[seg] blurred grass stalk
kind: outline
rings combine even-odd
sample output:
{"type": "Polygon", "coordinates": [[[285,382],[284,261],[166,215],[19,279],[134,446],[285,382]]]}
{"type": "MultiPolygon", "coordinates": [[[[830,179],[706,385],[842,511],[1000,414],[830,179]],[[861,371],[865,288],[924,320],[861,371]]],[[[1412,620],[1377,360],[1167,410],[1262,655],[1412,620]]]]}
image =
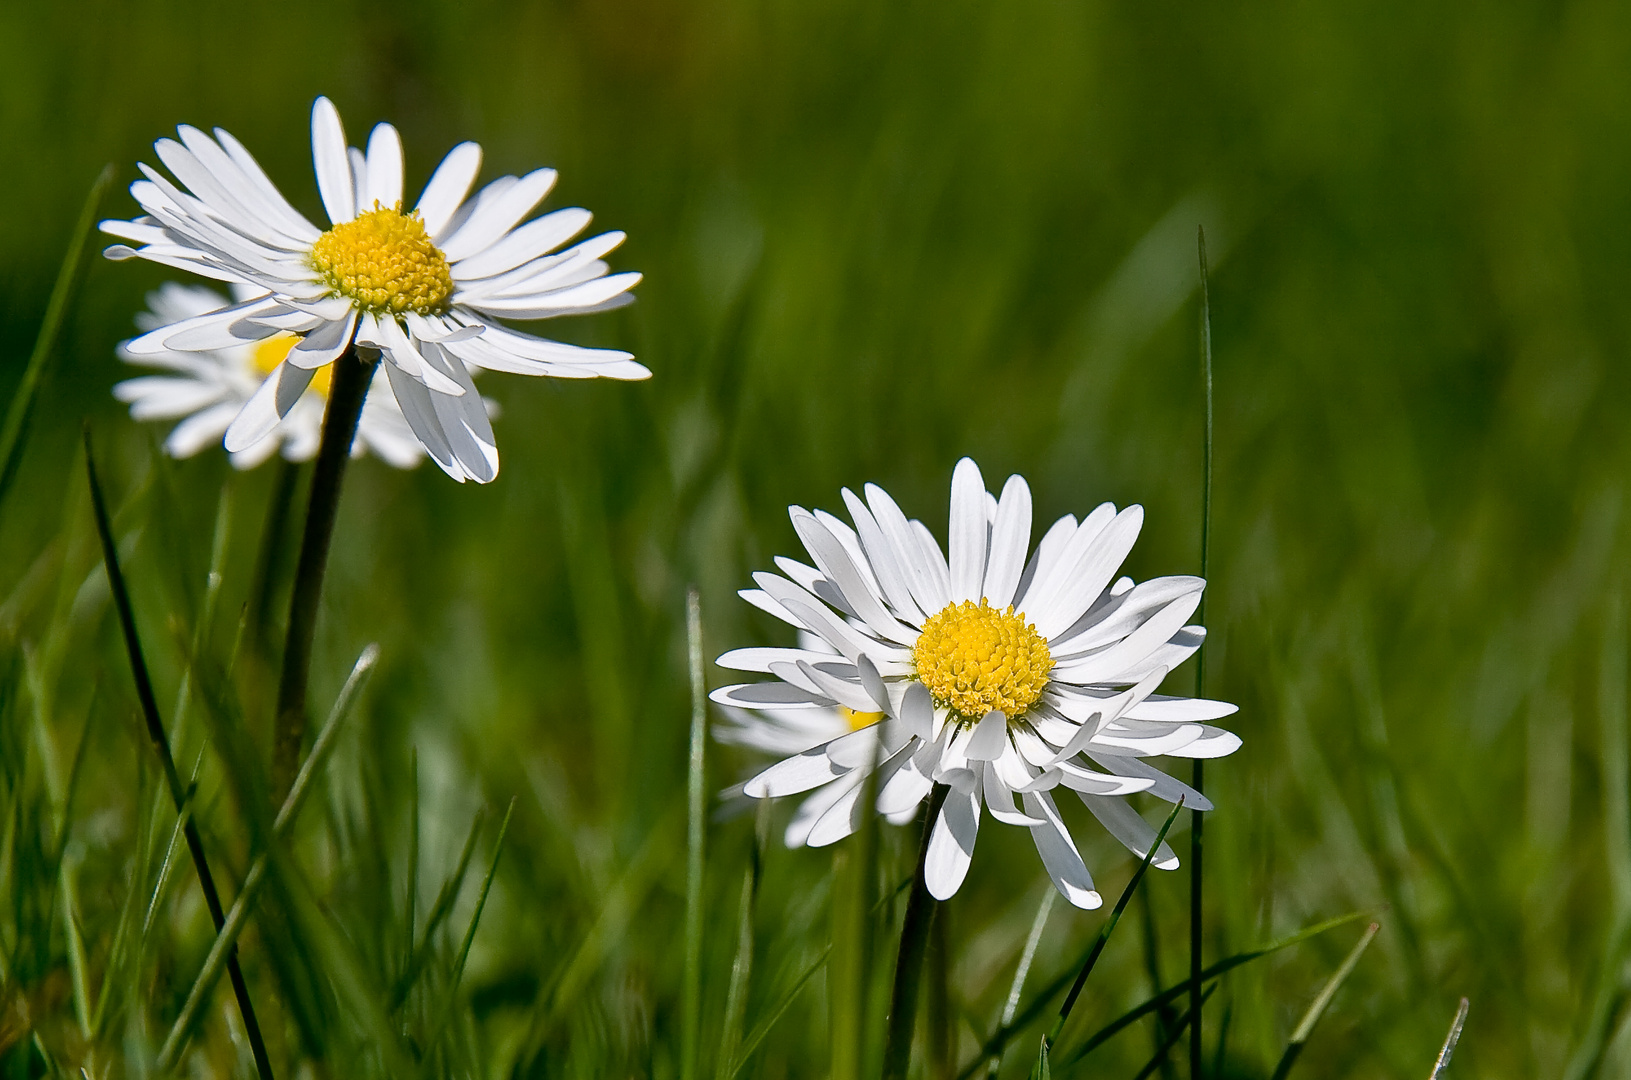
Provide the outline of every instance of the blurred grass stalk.
{"type": "Polygon", "coordinates": [[[113,164],[104,166],[92,186],[76,223],[49,299],[45,315],[23,375],[13,394],[0,434],[0,506],[14,480],[21,457],[34,400],[48,361],[54,351],[78,283],[85,249],[99,208],[115,176],[113,164]]]}
{"type": "MultiPolygon", "coordinates": [[[[1206,626],[1206,594],[1210,589],[1209,562],[1213,457],[1213,380],[1208,267],[1204,228],[1197,228],[1197,244],[1200,280],[1200,356],[1203,376],[1204,414],[1201,500],[1200,577],[1209,584],[1203,590],[1196,614],[1197,625],[1206,626]]],[[[1191,813],[1190,900],[1190,963],[1189,996],[1190,1066],[1191,1080],[1201,1080],[1203,1073],[1203,1005],[1202,970],[1203,948],[1203,812],[1198,807],[1191,813]]],[[[1196,697],[1205,697],[1205,668],[1207,651],[1204,642],[1196,657],[1196,697]]],[[[1191,785],[1197,793],[1204,793],[1204,758],[1193,758],[1191,785]]]]}
{"type": "Polygon", "coordinates": [[[686,617],[691,704],[687,801],[687,853],[686,898],[681,1023],[681,1080],[696,1080],[700,1040],[701,984],[706,823],[706,705],[700,600],[698,590],[693,586],[687,592],[686,617]]]}
{"type": "Polygon", "coordinates": [[[310,494],[291,599],[275,712],[272,772],[273,799],[283,799],[294,781],[306,729],[307,693],[316,620],[345,470],[376,361],[364,359],[355,343],[333,363],[333,376],[311,483],[310,494]]]}
{"type": "Polygon", "coordinates": [[[1330,1002],[1356,966],[1378,932],[1381,924],[1373,921],[1307,1010],[1290,1038],[1271,1080],[1284,1080],[1299,1057],[1330,1002]]]}

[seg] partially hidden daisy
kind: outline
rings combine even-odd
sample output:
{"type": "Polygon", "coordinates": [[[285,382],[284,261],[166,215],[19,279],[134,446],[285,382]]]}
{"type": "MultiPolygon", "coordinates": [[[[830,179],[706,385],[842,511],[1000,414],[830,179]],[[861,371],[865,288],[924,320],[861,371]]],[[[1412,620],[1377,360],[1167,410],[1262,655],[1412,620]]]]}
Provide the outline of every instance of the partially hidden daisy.
{"type": "MultiPolygon", "coordinates": [[[[869,809],[860,799],[871,773],[877,812],[898,816],[917,807],[941,783],[949,790],[929,837],[925,866],[926,887],[938,900],[953,896],[966,876],[983,814],[1029,829],[1044,866],[1061,894],[1079,908],[1103,903],[1053,797],[1059,787],[1072,791],[1113,836],[1142,858],[1157,833],[1124,799],[1139,791],[1201,811],[1213,805],[1198,792],[1150,765],[1151,757],[1222,757],[1241,746],[1238,737],[1207,722],[1236,712],[1228,702],[1154,694],[1169,671],[1199,649],[1206,631],[1188,624],[1206,584],[1194,576],[1159,577],[1140,583],[1116,575],[1142,528],[1142,508],[1101,505],[1081,521],[1067,515],[1055,523],[1031,552],[1032,496],[1022,477],[1010,477],[998,499],[987,492],[977,464],[964,458],[953,473],[947,556],[922,522],[908,519],[885,491],[867,484],[865,501],[846,489],[842,494],[854,527],[825,512],[790,508],[793,524],[814,565],[778,557],[779,574],[759,573],[744,599],[824,643],[825,649],[753,648],[730,651],[716,661],[725,668],[771,674],[776,681],[727,686],[711,695],[722,705],[765,713],[842,708],[881,715],[876,721],[787,757],[746,782],[745,794],[764,799],[832,787],[839,790],[805,836],[810,845],[828,844],[854,832],[869,809]]],[[[1161,844],[1153,864],[1167,870],[1179,865],[1169,846],[1161,844]]]]}
{"type": "MultiPolygon", "coordinates": [[[[836,704],[829,707],[766,707],[757,711],[722,705],[724,722],[714,725],[713,732],[716,741],[769,755],[782,756],[796,755],[882,721],[886,715],[880,710],[861,711],[836,704]]],[[[834,804],[852,789],[853,784],[833,784],[818,787],[795,811],[784,831],[784,841],[790,849],[810,844],[812,830],[834,804]]],[[[807,631],[799,631],[799,648],[806,652],[825,654],[830,660],[842,660],[841,655],[827,647],[823,640],[807,631]]],[[[915,804],[888,816],[893,824],[905,824],[915,815],[915,804]]],[[[743,784],[723,793],[733,799],[742,794],[743,784]]],[[[858,773],[852,779],[857,783],[866,774],[858,773]]],[[[815,841],[819,845],[825,838],[825,833],[815,841]]]]}
{"type": "Polygon", "coordinates": [[[110,259],[139,257],[240,286],[249,294],[230,306],[156,327],[125,345],[130,356],[202,352],[260,344],[284,334],[300,338],[262,381],[224,433],[225,448],[237,454],[257,445],[297,406],[314,377],[356,345],[381,358],[386,382],[417,441],[456,480],[492,481],[500,463],[486,409],[472,383],[471,368],[556,377],[642,379],[650,373],[625,352],[568,345],[516,331],[498,320],[531,320],[602,310],[626,302],[640,274],[612,274],[602,258],[625,239],[621,232],[604,233],[557,252],[590,222],[588,210],[567,208],[521,223],[554,185],[553,169],[497,178],[467,200],[483,156],[477,143],[463,142],[443,159],[412,209],[403,202],[403,152],[397,130],[384,122],[373,129],[365,152],[347,145],[338,112],[327,98],[318,98],[312,113],[312,147],[318,190],[331,227],[322,231],[293,208],[237,139],[218,127],[212,136],[186,125],[154,147],[178,184],[144,163],[131,192],[146,214],[131,221],[102,221],[101,230],[129,242],[106,249],[110,259]]]}
{"type": "MultiPolygon", "coordinates": [[[[292,334],[279,334],[256,343],[205,351],[132,354],[125,342],[118,347],[119,358],[135,365],[160,369],[161,373],[130,378],[115,385],[114,396],[130,405],[132,417],[138,420],[179,420],[166,439],[163,448],[173,457],[186,458],[219,441],[263,380],[300,340],[292,334]]],[[[307,461],[317,453],[329,380],[328,370],[322,368],[281,422],[259,441],[229,454],[232,465],[241,469],[253,468],[279,452],[291,461],[307,461]]],[[[388,391],[368,396],[360,417],[352,455],[369,451],[397,468],[413,468],[425,456],[394,397],[388,391]]],[[[232,301],[203,286],[167,283],[148,295],[148,310],[137,316],[138,329],[150,330],[220,310],[232,301]]],[[[385,377],[376,370],[375,383],[385,377]]]]}

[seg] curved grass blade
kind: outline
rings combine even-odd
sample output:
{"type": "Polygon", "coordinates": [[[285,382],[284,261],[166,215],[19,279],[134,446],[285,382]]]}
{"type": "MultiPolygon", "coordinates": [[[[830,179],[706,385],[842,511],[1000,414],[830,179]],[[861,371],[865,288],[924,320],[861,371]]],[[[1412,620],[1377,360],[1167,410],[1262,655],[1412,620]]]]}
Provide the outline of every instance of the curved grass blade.
{"type": "Polygon", "coordinates": [[[1040,1041],[1038,1057],[1029,1075],[1031,1080],[1051,1080],[1051,1065],[1049,1051],[1049,1039],[1044,1035],[1040,1041]]]}
{"type": "MultiPolygon", "coordinates": [[[[259,889],[265,881],[269,865],[269,856],[263,852],[252,864],[243,885],[200,970],[155,1062],[155,1070],[162,1073],[173,1067],[187,1034],[220,974],[223,963],[231,963],[237,939],[246,925],[259,889]]],[[[353,668],[273,824],[273,843],[281,843],[292,829],[294,821],[306,799],[316,774],[325,762],[343,722],[350,714],[378,658],[379,647],[372,644],[365,648],[353,668]]]]}
{"type": "Polygon", "coordinates": [[[1439,1080],[1447,1068],[1460,1037],[1469,1011],[1469,998],[1462,997],[1456,1014],[1440,1051],[1428,1080],[1439,1080]]]}
{"type": "MultiPolygon", "coordinates": [[[[104,562],[150,740],[157,754],[179,816],[187,804],[187,795],[179,780],[143,655],[127,587],[121,571],[110,518],[96,470],[89,425],[84,429],[87,475],[104,562]]],[[[264,1080],[272,1080],[273,1072],[235,949],[226,958],[229,975],[259,1076],[264,1080]]],[[[195,821],[189,815],[182,829],[211,918],[218,934],[224,925],[225,915],[195,821]]]]}
{"type": "Polygon", "coordinates": [[[1334,995],[1353,970],[1379,930],[1379,923],[1373,921],[1307,1010],[1291,1037],[1273,1075],[1273,1080],[1283,1080],[1288,1075],[1334,995]]]}
{"type": "Polygon", "coordinates": [[[736,1060],[741,1042],[748,986],[753,964],[754,927],[756,903],[763,867],[762,851],[769,820],[770,802],[762,799],[757,809],[754,834],[749,865],[744,872],[738,910],[738,939],[727,996],[725,1021],[716,1068],[716,1080],[730,1080],[731,1068],[736,1060]]]}
{"type": "Polygon", "coordinates": [[[446,879],[428,916],[425,929],[404,970],[393,988],[388,1008],[394,1013],[406,1000],[428,959],[434,935],[451,912],[466,875],[486,814],[485,809],[477,809],[470,830],[453,874],[446,879]]]}
{"type": "Polygon", "coordinates": [[[75,227],[50,297],[42,325],[23,375],[15,390],[0,433],[0,500],[2,504],[15,477],[36,392],[47,363],[54,350],[79,278],[84,249],[95,222],[97,211],[115,175],[114,167],[110,163],[102,169],[92,186],[75,227]]]}

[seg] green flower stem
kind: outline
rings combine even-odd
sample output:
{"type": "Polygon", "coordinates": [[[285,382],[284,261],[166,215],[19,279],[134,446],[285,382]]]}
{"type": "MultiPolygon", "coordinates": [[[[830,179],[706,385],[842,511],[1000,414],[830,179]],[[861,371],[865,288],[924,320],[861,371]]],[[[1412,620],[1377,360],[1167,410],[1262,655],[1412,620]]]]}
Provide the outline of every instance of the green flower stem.
{"type": "Polygon", "coordinates": [[[336,360],[312,481],[298,564],[293,586],[275,711],[272,778],[274,799],[283,799],[296,775],[307,724],[306,703],[314,629],[344,474],[375,362],[363,359],[354,345],[336,360]]]}
{"type": "Polygon", "coordinates": [[[906,1080],[914,1031],[918,993],[931,926],[936,910],[935,902],[927,892],[925,871],[930,839],[949,791],[947,785],[936,785],[930,798],[923,825],[917,866],[903,922],[888,1016],[887,1038],[882,1074],[883,1080],[906,1080]]]}
{"type": "MultiPolygon", "coordinates": [[[[1196,809],[1191,814],[1190,894],[1190,967],[1189,990],[1190,1042],[1190,1071],[1192,1080],[1200,1080],[1203,1075],[1202,1012],[1204,1001],[1202,972],[1203,890],[1203,813],[1196,809]]],[[[1213,461],[1213,380],[1208,269],[1204,230],[1197,230],[1201,296],[1200,348],[1204,383],[1204,413],[1200,571],[1202,579],[1209,579],[1211,496],[1213,461]]],[[[1196,697],[1205,697],[1205,647],[1197,657],[1196,680],[1196,697]]],[[[1193,762],[1191,785],[1197,793],[1203,792],[1204,760],[1196,757],[1193,762]]],[[[1199,625],[1205,625],[1205,596],[1204,591],[1196,616],[1199,625]]]]}

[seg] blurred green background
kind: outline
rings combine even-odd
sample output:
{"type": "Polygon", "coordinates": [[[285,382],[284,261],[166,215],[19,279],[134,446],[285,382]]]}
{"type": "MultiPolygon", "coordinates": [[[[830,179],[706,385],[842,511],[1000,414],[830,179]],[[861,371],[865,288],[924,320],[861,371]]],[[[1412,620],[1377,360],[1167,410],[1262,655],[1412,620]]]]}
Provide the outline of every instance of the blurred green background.
{"type": "MultiPolygon", "coordinates": [[[[631,237],[611,262],[647,274],[631,309],[536,327],[568,341],[630,348],[656,375],[641,386],[487,377],[504,467],[487,488],[361,461],[349,476],[319,634],[313,708],[323,709],[363,644],[381,642],[383,666],[341,754],[305,851],[329,912],[362,945],[403,901],[412,751],[418,752],[421,915],[457,856],[476,808],[517,809],[465,979],[460,1031],[471,1073],[674,1076],[684,889],[685,586],[701,587],[707,653],[787,638],[732,594],[777,553],[796,553],[788,503],[840,510],[839,488],[876,480],[942,535],[951,465],[971,453],[991,483],[1021,471],[1036,490],[1039,522],[1110,499],[1149,511],[1131,574],[1197,571],[1201,413],[1195,228],[1211,246],[1217,425],[1208,692],[1241,704],[1242,752],[1209,768],[1208,955],[1220,956],[1350,909],[1381,910],[1382,934],[1338,997],[1298,1067],[1308,1076],[1425,1075],[1462,994],[1472,1013],[1451,1075],[1561,1075],[1571,1058],[1614,1076],[1631,1069],[1631,1037],[1618,1032],[1631,904],[1631,819],[1626,814],[1625,431],[1631,266],[1631,10],[1621,3],[1269,3],[668,0],[604,3],[14,3],[1,4],[0,395],[16,385],[83,194],[105,161],[120,171],[106,216],[136,212],[124,188],[176,123],[225,126],[247,144],[298,207],[317,216],[306,123],[313,96],[333,96],[356,143],[382,118],[403,130],[412,192],[454,142],[481,141],[487,177],[552,164],[562,175],[548,206],[583,205],[631,237]],[[352,819],[380,864],[365,873],[344,859],[352,819]]],[[[122,899],[146,749],[97,563],[76,440],[88,416],[102,445],[161,701],[171,710],[224,491],[231,506],[222,612],[245,603],[277,467],[235,475],[218,453],[166,465],[108,392],[124,372],[112,353],[163,268],[93,260],[40,403],[20,479],[0,518],[0,639],[9,661],[6,745],[41,757],[11,788],[46,785],[91,723],[73,828],[84,938],[94,966],[122,899]]],[[[988,823],[968,884],[948,907],[961,1061],[995,1020],[1045,879],[1024,833],[988,823]]],[[[1267,1075],[1292,1025],[1354,939],[1356,925],[1237,972],[1208,1006],[1209,1047],[1227,1019],[1226,1076],[1267,1075]]],[[[758,914],[749,1026],[826,940],[832,853],[770,849],[758,914]]],[[[1153,875],[1080,1006],[1107,1020],[1185,966],[1187,871],[1153,875]]],[[[750,817],[710,830],[704,1031],[723,1014],[750,817]]],[[[744,1075],[826,1076],[830,998],[819,975],[772,1032],[744,1075]]],[[[210,939],[207,923],[182,895],[150,993],[161,1035],[210,939]]],[[[1103,920],[1056,907],[1032,983],[1060,971],[1103,920]]],[[[242,869],[244,841],[212,765],[199,814],[224,867],[242,869]]],[[[1093,823],[1075,831],[1102,890],[1115,896],[1134,866],[1093,823]]],[[[1147,1025],[1096,1052],[1097,1075],[1130,1077],[1153,1050],[1147,1025]]],[[[60,941],[44,948],[35,1013],[68,1012],[60,941]]],[[[292,1030],[253,929],[244,956],[276,1031],[292,1030]]],[[[883,878],[903,875],[913,837],[885,828],[883,878]]],[[[710,785],[735,782],[751,761],[711,748],[710,785]]],[[[474,902],[469,883],[450,922],[461,933],[474,902]]],[[[1031,1034],[1005,1067],[1028,1069],[1031,1034]]],[[[233,1010],[221,988],[210,1031],[233,1010]]]]}

